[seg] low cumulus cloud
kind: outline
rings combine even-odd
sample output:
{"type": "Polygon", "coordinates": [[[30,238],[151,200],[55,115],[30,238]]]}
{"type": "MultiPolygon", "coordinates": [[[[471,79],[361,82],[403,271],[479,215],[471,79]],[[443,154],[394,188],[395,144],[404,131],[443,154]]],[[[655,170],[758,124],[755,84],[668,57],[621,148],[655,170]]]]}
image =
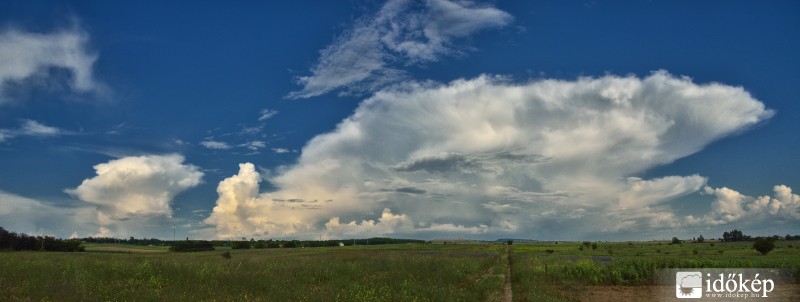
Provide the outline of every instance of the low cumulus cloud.
{"type": "MultiPolygon", "coordinates": [[[[667,201],[702,190],[708,180],[701,175],[669,176],[652,179],[634,178],[647,170],[697,152],[718,139],[741,131],[771,117],[772,112],[742,88],[717,83],[697,84],[690,79],[659,71],[643,78],[614,76],[515,83],[501,77],[486,76],[444,84],[410,84],[379,92],[362,102],[353,115],[342,121],[334,131],[316,136],[304,147],[297,164],[279,170],[269,180],[278,190],[268,193],[258,193],[258,173],[247,163],[236,175],[220,183],[220,199],[207,223],[216,226],[214,232],[219,237],[253,234],[308,236],[321,233],[348,236],[364,234],[440,236],[456,234],[545,236],[567,238],[590,236],[598,231],[621,232],[632,228],[653,229],[686,225],[688,218],[676,215],[667,201]]],[[[731,217],[738,217],[735,209],[720,205],[718,212],[731,217]]],[[[772,201],[761,207],[767,212],[772,206],[772,201]]]]}
{"type": "Polygon", "coordinates": [[[144,223],[151,224],[166,224],[166,220],[172,217],[171,201],[178,194],[201,183],[203,174],[198,167],[183,163],[185,157],[175,154],[168,155],[152,155],[124,157],[94,166],[97,175],[84,180],[78,187],[64,191],[97,209],[96,221],[100,227],[99,232],[119,234],[130,229],[134,229],[144,223]]]}
{"type": "Polygon", "coordinates": [[[459,38],[467,37],[481,30],[502,27],[510,23],[514,17],[487,4],[480,4],[468,1],[428,0],[424,1],[402,0],[390,0],[374,15],[359,19],[352,28],[345,32],[326,48],[321,51],[319,60],[311,70],[312,75],[300,77],[297,82],[304,88],[289,94],[288,98],[307,98],[321,95],[337,89],[343,89],[343,93],[375,91],[406,76],[400,67],[436,61],[441,57],[462,53],[461,48],[454,45],[459,38]]]}
{"type": "Polygon", "coordinates": [[[81,93],[100,93],[106,90],[103,84],[94,78],[92,70],[98,56],[86,48],[90,35],[76,27],[69,29],[59,30],[47,33],[30,32],[15,28],[7,28],[0,30],[0,104],[13,101],[14,90],[27,85],[41,85],[57,75],[50,72],[52,68],[62,69],[70,72],[66,82],[70,91],[81,93]]]}
{"type": "Polygon", "coordinates": [[[715,197],[711,205],[711,212],[700,218],[688,217],[689,222],[710,224],[714,225],[732,223],[746,223],[759,222],[768,219],[774,224],[778,223],[797,222],[800,218],[800,196],[793,194],[790,187],[783,185],[773,186],[773,196],[766,196],[754,197],[748,196],[727,187],[719,188],[704,187],[703,193],[715,197]]]}

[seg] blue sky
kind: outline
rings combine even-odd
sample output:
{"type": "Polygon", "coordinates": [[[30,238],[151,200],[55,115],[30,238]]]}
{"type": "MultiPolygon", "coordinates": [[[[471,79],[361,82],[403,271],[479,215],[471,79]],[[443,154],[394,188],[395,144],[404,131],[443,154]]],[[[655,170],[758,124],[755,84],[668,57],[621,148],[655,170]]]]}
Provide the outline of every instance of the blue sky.
{"type": "Polygon", "coordinates": [[[0,227],[22,232],[85,236],[96,235],[170,238],[173,223],[183,235],[199,238],[343,238],[372,236],[497,238],[508,237],[565,240],[596,238],[619,240],[698,236],[715,237],[732,227],[756,234],[792,234],[800,225],[800,197],[790,190],[798,187],[800,136],[797,132],[800,56],[800,5],[792,1],[757,2],[749,1],[530,1],[452,2],[445,1],[193,2],[12,1],[0,3],[0,227]]]}

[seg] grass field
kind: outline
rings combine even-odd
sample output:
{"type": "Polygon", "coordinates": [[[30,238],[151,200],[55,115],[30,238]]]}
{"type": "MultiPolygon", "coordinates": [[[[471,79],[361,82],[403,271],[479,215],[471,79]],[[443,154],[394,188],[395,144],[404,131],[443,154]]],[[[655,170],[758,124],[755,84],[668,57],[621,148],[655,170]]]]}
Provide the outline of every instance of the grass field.
{"type": "Polygon", "coordinates": [[[757,267],[788,268],[800,274],[800,243],[782,241],[774,251],[763,257],[751,248],[752,243],[687,243],[676,245],[661,243],[597,243],[597,249],[579,249],[580,243],[547,243],[513,244],[507,253],[506,246],[495,244],[411,244],[349,247],[242,250],[219,250],[211,252],[187,253],[163,252],[166,248],[119,245],[87,245],[87,253],[21,252],[0,252],[0,301],[96,301],[165,300],[188,301],[502,301],[505,276],[510,264],[513,301],[571,301],[581,299],[586,291],[627,285],[636,290],[653,285],[653,274],[658,268],[757,267]],[[230,260],[220,256],[225,252],[231,252],[230,260]]]}

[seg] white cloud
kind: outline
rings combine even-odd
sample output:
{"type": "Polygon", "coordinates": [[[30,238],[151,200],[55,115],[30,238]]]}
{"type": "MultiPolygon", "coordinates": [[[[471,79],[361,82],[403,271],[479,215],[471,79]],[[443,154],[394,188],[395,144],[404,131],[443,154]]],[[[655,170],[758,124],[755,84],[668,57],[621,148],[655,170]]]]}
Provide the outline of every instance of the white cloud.
{"type": "Polygon", "coordinates": [[[18,131],[21,135],[40,136],[53,136],[58,135],[64,131],[57,128],[44,125],[38,122],[31,120],[24,120],[22,126],[18,131]]]}
{"type": "Polygon", "coordinates": [[[256,172],[253,164],[248,163],[239,165],[240,169],[237,175],[227,178],[220,182],[217,188],[219,197],[211,215],[204,221],[208,224],[212,224],[216,225],[218,230],[225,230],[225,232],[218,233],[220,237],[239,237],[243,233],[249,235],[257,225],[259,221],[256,219],[250,219],[249,215],[258,216],[260,209],[256,201],[261,178],[258,172],[256,172]]]}
{"type": "Polygon", "coordinates": [[[352,235],[360,237],[375,236],[380,236],[388,234],[393,234],[404,231],[409,231],[413,229],[413,224],[407,216],[403,215],[394,215],[389,208],[385,208],[377,221],[373,220],[364,220],[359,223],[355,221],[347,223],[341,223],[339,217],[334,217],[324,224],[325,229],[335,237],[343,235],[352,235]]]}
{"type": "Polygon", "coordinates": [[[672,176],[649,180],[644,180],[637,178],[628,178],[628,189],[619,195],[619,206],[622,208],[636,208],[654,205],[660,202],[667,201],[682,196],[699,191],[707,182],[707,178],[696,175],[686,177],[672,176]]]}
{"type": "Polygon", "coordinates": [[[769,221],[771,224],[780,221],[795,221],[800,220],[800,196],[792,193],[792,189],[784,185],[778,185],[773,188],[774,194],[773,198],[769,196],[751,197],[726,187],[713,189],[709,187],[704,187],[704,193],[708,195],[713,195],[715,198],[711,205],[711,211],[700,219],[691,219],[695,223],[706,223],[714,225],[745,221],[749,223],[755,223],[769,221]]]}
{"type": "Polygon", "coordinates": [[[214,149],[221,150],[230,149],[233,147],[228,144],[224,142],[219,141],[207,140],[208,141],[203,141],[199,144],[209,149],[214,149]]]}
{"type": "Polygon", "coordinates": [[[278,112],[279,111],[266,108],[260,111],[260,115],[258,119],[260,121],[264,121],[278,114],[278,112]]]}
{"type": "Polygon", "coordinates": [[[404,66],[435,61],[444,56],[462,52],[454,43],[459,38],[463,38],[483,29],[502,27],[511,22],[513,18],[507,13],[487,5],[464,1],[432,0],[419,2],[404,0],[390,0],[373,16],[365,17],[357,21],[353,28],[345,32],[320,53],[319,62],[311,69],[312,75],[299,78],[298,83],[304,86],[302,90],[290,93],[288,98],[307,98],[324,94],[343,87],[347,92],[374,91],[404,77],[404,72],[391,66],[397,65],[404,66]]]}
{"type": "Polygon", "coordinates": [[[178,194],[201,183],[202,174],[196,166],[183,163],[184,159],[182,155],[172,154],[170,155],[153,155],[125,157],[94,166],[97,175],[82,182],[77,188],[64,190],[69,194],[97,208],[97,220],[99,225],[118,233],[128,226],[135,226],[141,224],[145,221],[160,223],[172,217],[171,201],[178,194]]]}
{"type": "Polygon", "coordinates": [[[280,154],[286,153],[290,152],[290,150],[285,148],[272,148],[273,152],[280,154]]]}
{"type": "Polygon", "coordinates": [[[37,77],[48,77],[48,68],[62,68],[71,71],[69,86],[73,91],[82,93],[93,92],[101,92],[105,89],[103,85],[93,78],[92,69],[98,55],[88,52],[86,45],[89,38],[87,33],[76,28],[48,33],[39,33],[27,32],[12,28],[0,31],[0,62],[4,62],[0,68],[0,104],[10,101],[8,93],[9,84],[18,83],[37,77]]]}
{"type": "Polygon", "coordinates": [[[45,137],[50,137],[73,134],[72,132],[49,126],[33,120],[22,120],[20,127],[15,129],[0,129],[0,142],[4,142],[13,138],[22,136],[45,137]]]}
{"type": "Polygon", "coordinates": [[[256,151],[255,150],[261,149],[266,147],[266,143],[262,141],[250,141],[240,146],[256,151]]]}
{"type": "MultiPolygon", "coordinates": [[[[303,149],[297,164],[279,170],[269,181],[278,188],[275,192],[260,194],[252,188],[232,199],[219,199],[230,203],[225,208],[236,208],[235,201],[246,205],[235,215],[212,215],[218,237],[239,233],[275,233],[314,237],[314,233],[354,232],[371,228],[384,235],[391,232],[381,222],[385,209],[413,223],[394,230],[394,235],[457,233],[502,236],[512,233],[533,237],[582,238],[601,232],[620,232],[631,229],[652,230],[675,227],[684,223],[673,211],[667,201],[697,191],[707,182],[703,176],[669,176],[653,179],[631,178],[649,169],[697,152],[713,141],[745,129],[770,117],[773,113],[743,89],[715,83],[699,85],[687,78],[675,77],[662,71],[643,78],[608,76],[571,81],[547,80],[516,84],[502,78],[487,76],[440,85],[411,83],[396,89],[380,91],[365,101],[333,131],[313,138],[303,149]]],[[[719,209],[736,216],[735,209],[720,205],[719,209]]]]}

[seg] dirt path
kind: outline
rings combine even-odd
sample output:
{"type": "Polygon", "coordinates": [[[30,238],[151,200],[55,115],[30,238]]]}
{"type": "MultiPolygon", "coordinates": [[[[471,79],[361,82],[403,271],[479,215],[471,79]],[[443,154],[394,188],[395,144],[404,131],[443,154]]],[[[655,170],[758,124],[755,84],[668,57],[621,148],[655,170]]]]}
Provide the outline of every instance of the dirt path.
{"type": "Polygon", "coordinates": [[[513,300],[513,293],[511,285],[511,272],[510,251],[510,246],[506,246],[506,259],[508,264],[507,267],[505,280],[504,285],[504,293],[503,302],[512,302],[513,300]]]}

